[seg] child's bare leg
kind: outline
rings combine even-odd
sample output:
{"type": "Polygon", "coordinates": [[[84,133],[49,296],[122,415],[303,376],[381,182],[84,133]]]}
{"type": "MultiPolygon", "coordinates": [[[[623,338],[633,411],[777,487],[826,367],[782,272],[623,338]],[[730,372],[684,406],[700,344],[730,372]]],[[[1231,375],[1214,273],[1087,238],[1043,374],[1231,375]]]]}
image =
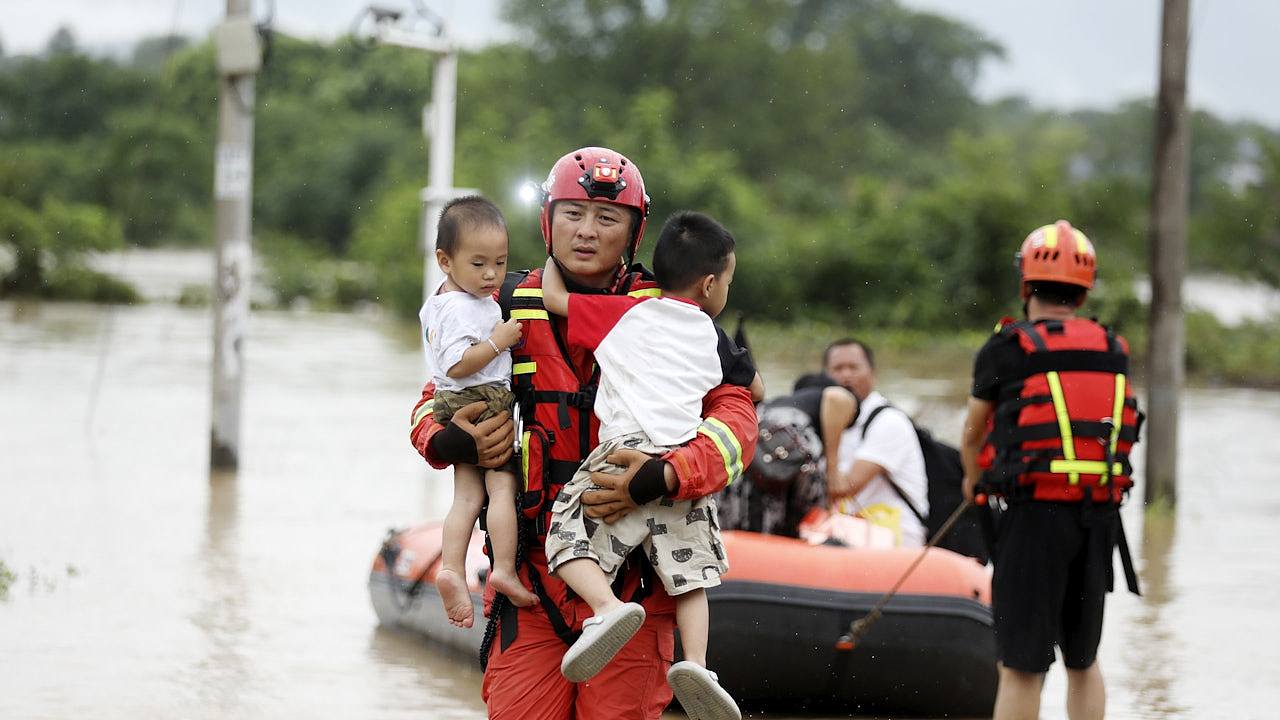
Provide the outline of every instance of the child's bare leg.
{"type": "Polygon", "coordinates": [[[455,487],[452,505],[444,521],[442,537],[442,557],[443,565],[436,577],[436,587],[440,594],[450,623],[458,627],[471,627],[473,623],[473,607],[465,577],[465,560],[471,536],[484,501],[484,490],[479,470],[476,466],[467,464],[455,464],[454,469],[455,487]]]}
{"type": "Polygon", "coordinates": [[[709,610],[705,591],[700,588],[676,596],[676,613],[684,659],[705,668],[709,629],[709,610]]]}
{"type": "Polygon", "coordinates": [[[496,591],[502,593],[514,604],[521,607],[532,605],[537,602],[537,597],[522,584],[516,572],[515,561],[518,532],[515,505],[515,477],[512,473],[499,470],[491,470],[486,473],[485,482],[490,497],[486,518],[486,526],[494,556],[494,565],[488,581],[496,591]]]}
{"type": "MultiPolygon", "coordinates": [[[[571,588],[591,607],[593,616],[583,621],[581,635],[565,653],[561,662],[561,674],[571,682],[585,682],[600,672],[631,639],[642,626],[646,615],[643,607],[636,603],[623,603],[614,595],[608,576],[594,556],[579,556],[557,564],[555,574],[571,588]]],[[[574,536],[570,549],[563,548],[558,535],[554,557],[578,553],[580,545],[608,541],[612,548],[618,540],[604,527],[597,528],[591,541],[577,537],[580,533],[585,535],[585,528],[577,521],[569,523],[569,534],[574,536]]],[[[554,514],[575,520],[575,513],[583,510],[570,502],[556,505],[554,514]]]]}
{"type": "Polygon", "coordinates": [[[570,560],[558,566],[554,573],[571,588],[592,608],[594,615],[599,616],[623,604],[614,594],[609,580],[596,561],[591,558],[584,557],[570,560]]]}

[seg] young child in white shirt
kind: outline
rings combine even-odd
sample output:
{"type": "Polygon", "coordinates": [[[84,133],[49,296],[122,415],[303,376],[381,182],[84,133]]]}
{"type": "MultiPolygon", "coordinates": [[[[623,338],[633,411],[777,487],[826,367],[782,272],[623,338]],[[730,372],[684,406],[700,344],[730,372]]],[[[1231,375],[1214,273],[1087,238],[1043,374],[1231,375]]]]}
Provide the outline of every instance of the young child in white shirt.
{"type": "Polygon", "coordinates": [[[598,673],[639,629],[646,614],[641,604],[621,602],[613,593],[609,582],[632,550],[642,545],[666,591],[674,597],[685,661],[672,665],[667,678],[689,716],[713,720],[740,718],[737,705],[706,666],[709,614],[704,588],[715,586],[729,566],[716,522],[715,499],[676,500],[666,497],[641,505],[614,523],[597,522],[585,516],[580,496],[593,488],[591,472],[612,469],[606,458],[617,449],[630,448],[657,456],[694,438],[701,423],[703,396],[724,382],[754,387],[759,381],[753,366],[725,364],[720,353],[720,332],[712,321],[724,308],[736,265],[733,237],[713,219],[699,213],[683,212],[668,219],[655,248],[654,265],[661,298],[568,293],[553,257],[547,261],[541,282],[546,310],[567,317],[567,344],[590,349],[602,373],[593,411],[600,420],[599,443],[555,500],[545,548],[550,569],[592,607],[593,616],[584,622],[582,635],[565,654],[560,670],[567,679],[581,683],[598,673]]]}
{"type": "MultiPolygon", "coordinates": [[[[439,424],[446,424],[458,409],[478,401],[488,405],[478,421],[511,409],[514,401],[510,388],[511,360],[509,349],[521,339],[521,325],[514,320],[502,321],[500,309],[493,296],[505,278],[508,247],[506,224],[499,208],[479,195],[449,201],[439,216],[435,258],[447,278],[425,302],[420,312],[429,365],[435,387],[433,417],[439,424]]],[[[453,503],[445,518],[442,539],[442,567],[435,580],[451,625],[471,628],[474,614],[464,569],[469,541],[487,492],[489,500],[486,522],[493,554],[493,566],[487,582],[518,606],[532,605],[538,599],[521,584],[515,569],[517,532],[515,502],[516,476],[508,467],[484,471],[472,464],[454,464],[455,489],[453,503]]]]}

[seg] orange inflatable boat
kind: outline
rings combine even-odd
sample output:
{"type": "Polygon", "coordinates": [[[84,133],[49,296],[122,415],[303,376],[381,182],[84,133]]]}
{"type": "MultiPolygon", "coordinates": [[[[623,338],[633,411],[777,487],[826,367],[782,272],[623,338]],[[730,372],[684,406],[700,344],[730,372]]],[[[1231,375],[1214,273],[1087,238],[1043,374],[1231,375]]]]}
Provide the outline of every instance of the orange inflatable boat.
{"type": "MultiPolygon", "coordinates": [[[[989,572],[971,559],[945,550],[932,548],[853,650],[838,650],[836,641],[894,585],[921,551],[904,549],[861,549],[809,544],[800,540],[730,530],[723,535],[731,567],[721,585],[708,591],[711,615],[709,664],[744,709],[767,708],[859,714],[882,714],[945,717],[990,716],[996,687],[989,572]]],[[[432,582],[440,563],[440,526],[437,522],[389,535],[374,562],[368,586],[380,624],[416,631],[435,641],[477,654],[485,622],[465,631],[449,626],[432,582]]],[[[477,618],[481,618],[483,573],[488,569],[480,532],[474,533],[469,553],[468,572],[477,618]]]]}

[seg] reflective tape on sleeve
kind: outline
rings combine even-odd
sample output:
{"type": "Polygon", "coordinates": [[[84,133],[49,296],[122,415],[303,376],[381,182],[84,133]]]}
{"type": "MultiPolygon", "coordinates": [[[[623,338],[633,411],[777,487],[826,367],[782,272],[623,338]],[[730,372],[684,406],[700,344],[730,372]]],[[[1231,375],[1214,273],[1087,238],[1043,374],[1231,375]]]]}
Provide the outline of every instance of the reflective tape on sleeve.
{"type": "Polygon", "coordinates": [[[411,427],[415,427],[429,414],[433,413],[434,399],[427,401],[415,411],[411,425],[411,427]]]}
{"type": "Polygon", "coordinates": [[[698,428],[698,433],[706,436],[712,440],[721,454],[726,474],[726,485],[732,484],[742,474],[742,452],[740,443],[727,425],[715,418],[708,416],[698,428]]]}

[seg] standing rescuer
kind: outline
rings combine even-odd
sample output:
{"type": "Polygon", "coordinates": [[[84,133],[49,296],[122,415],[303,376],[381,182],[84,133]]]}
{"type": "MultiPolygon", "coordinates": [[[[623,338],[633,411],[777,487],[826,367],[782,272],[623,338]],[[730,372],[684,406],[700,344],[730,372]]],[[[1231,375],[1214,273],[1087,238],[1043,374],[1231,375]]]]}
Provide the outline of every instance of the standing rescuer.
{"type": "MultiPolygon", "coordinates": [[[[586,683],[572,683],[559,672],[563,655],[593,611],[548,570],[544,548],[552,504],[560,490],[598,443],[599,421],[592,412],[600,373],[589,351],[567,345],[564,318],[549,316],[542,302],[541,269],[509,274],[497,297],[506,315],[522,324],[522,339],[512,350],[512,387],[523,419],[521,473],[516,502],[523,521],[518,577],[539,599],[532,607],[517,607],[486,589],[486,611],[491,618],[482,652],[486,666],[482,692],[491,718],[499,720],[590,720],[610,718],[656,720],[673,697],[665,676],[674,656],[674,602],[653,575],[641,553],[633,553],[620,570],[615,592],[622,599],[644,605],[645,623],[606,669],[586,683]]],[[[555,163],[543,187],[541,227],[548,254],[555,258],[570,292],[653,297],[660,293],[651,273],[632,261],[641,239],[650,204],[639,169],[625,157],[607,148],[589,147],[566,154],[555,163]]],[[[587,515],[611,523],[639,505],[666,497],[681,500],[707,496],[737,479],[754,450],[757,428],[750,392],[742,386],[720,385],[704,396],[703,419],[693,440],[659,458],[623,450],[609,456],[609,462],[627,468],[621,474],[592,474],[592,481],[602,489],[583,494],[587,515]]],[[[460,408],[446,426],[432,418],[434,387],[428,383],[413,411],[411,441],[433,468],[463,461],[498,468],[510,457],[515,428],[505,413],[476,424],[482,404],[460,408]]]]}
{"type": "Polygon", "coordinates": [[[1118,544],[1129,590],[1139,592],[1117,510],[1132,485],[1129,455],[1143,421],[1128,379],[1128,346],[1124,339],[1095,321],[1075,316],[1096,279],[1096,255],[1090,239],[1063,219],[1032,231],[1015,257],[1020,274],[1025,319],[1003,318],[976,358],[963,440],[965,498],[1001,497],[1007,506],[1000,519],[994,551],[993,607],[1000,676],[994,719],[1037,718],[1044,675],[1055,658],[1055,645],[1061,650],[1068,677],[1067,712],[1072,720],[1103,718],[1105,709],[1105,687],[1096,656],[1101,635],[1105,597],[1114,584],[1112,553],[1118,544]]]}

